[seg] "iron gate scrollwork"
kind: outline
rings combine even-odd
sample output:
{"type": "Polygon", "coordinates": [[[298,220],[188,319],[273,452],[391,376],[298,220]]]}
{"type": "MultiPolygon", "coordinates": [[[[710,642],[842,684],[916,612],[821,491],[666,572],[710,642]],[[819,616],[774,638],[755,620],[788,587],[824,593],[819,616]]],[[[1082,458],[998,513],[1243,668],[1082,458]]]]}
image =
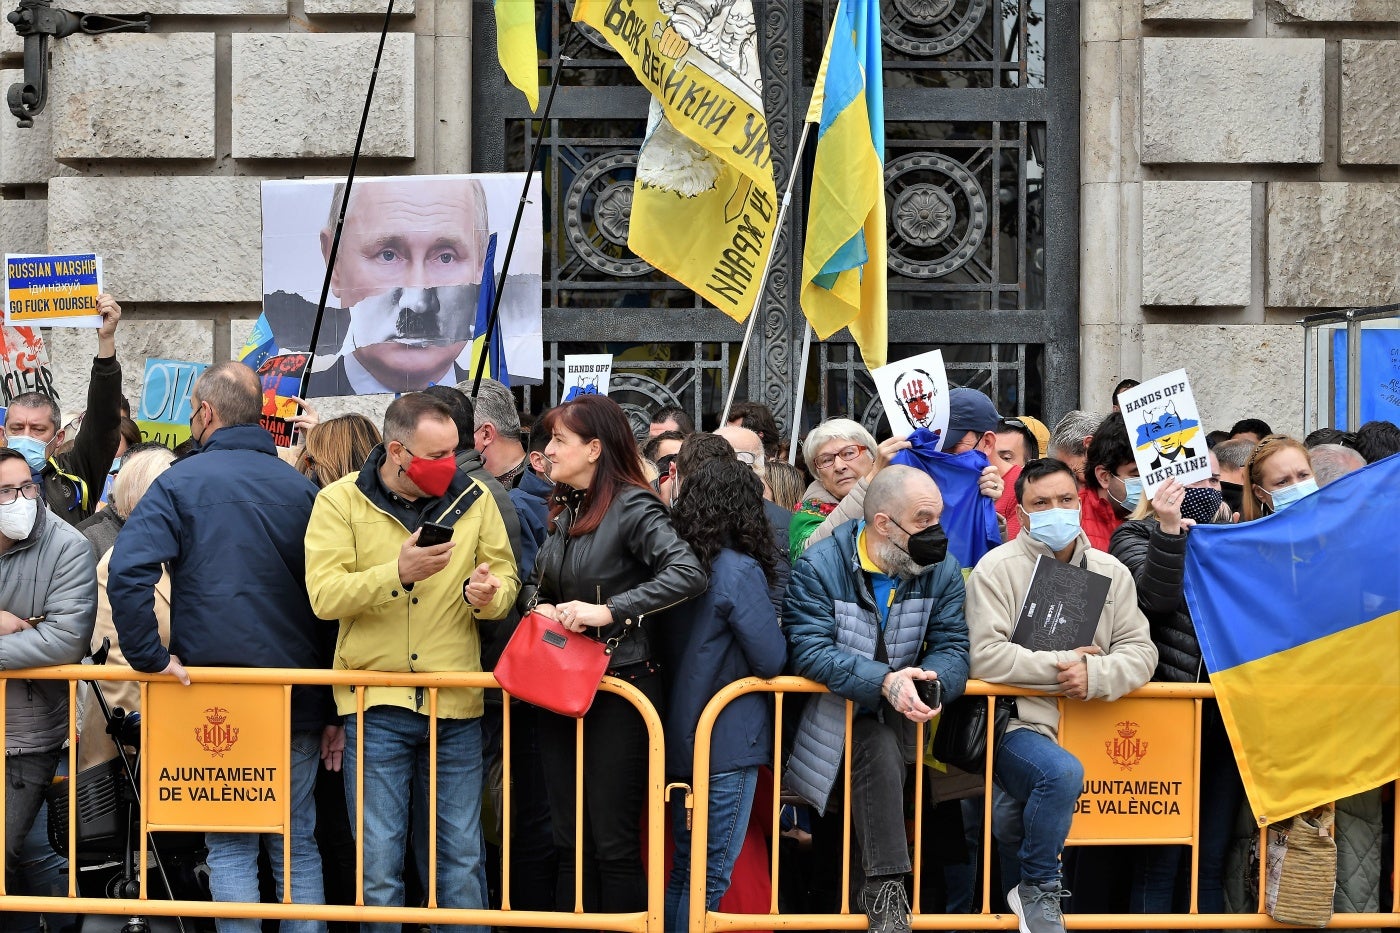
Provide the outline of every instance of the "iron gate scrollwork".
{"type": "MultiPolygon", "coordinates": [[[[1054,419],[1078,401],[1078,316],[1077,309],[1079,0],[883,0],[887,140],[886,169],[891,360],[940,347],[952,382],[985,389],[1004,411],[1054,419]]],[[[740,380],[738,396],[767,402],[786,430],[800,393],[804,428],[829,415],[848,415],[879,431],[883,415],[871,382],[846,331],[814,346],[807,380],[796,384],[804,322],[798,306],[805,193],[799,178],[786,228],[780,233],[752,347],[742,371],[731,372],[744,329],[632,253],[626,244],[637,150],[644,132],[648,97],[598,34],[570,23],[568,4],[537,0],[543,76],[565,60],[553,115],[546,125],[531,119],[520,94],[506,84],[495,59],[492,3],[474,2],[473,163],[476,171],[522,171],[536,133],[542,134],[545,229],[544,308],[547,380],[527,395],[532,409],[556,403],[566,353],[614,351],[614,394],[641,428],[646,408],[678,403],[707,426],[719,412],[731,376],[740,380]]],[[[785,186],[836,0],[753,0],[761,36],[765,102],[780,192],[785,186]]]]}

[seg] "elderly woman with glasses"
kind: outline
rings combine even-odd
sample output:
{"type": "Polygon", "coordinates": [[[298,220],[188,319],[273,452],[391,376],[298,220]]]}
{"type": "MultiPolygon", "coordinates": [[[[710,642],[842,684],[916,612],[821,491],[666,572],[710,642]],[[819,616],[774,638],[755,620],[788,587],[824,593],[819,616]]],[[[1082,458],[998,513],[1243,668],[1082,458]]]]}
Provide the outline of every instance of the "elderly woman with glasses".
{"type": "Polygon", "coordinates": [[[803,442],[803,458],[816,479],[807,488],[791,522],[789,540],[792,558],[795,562],[808,546],[831,535],[836,528],[847,521],[862,518],[864,494],[870,480],[898,451],[910,447],[909,441],[901,437],[892,437],[877,445],[872,435],[856,421],[834,417],[822,423],[808,433],[803,442]]]}

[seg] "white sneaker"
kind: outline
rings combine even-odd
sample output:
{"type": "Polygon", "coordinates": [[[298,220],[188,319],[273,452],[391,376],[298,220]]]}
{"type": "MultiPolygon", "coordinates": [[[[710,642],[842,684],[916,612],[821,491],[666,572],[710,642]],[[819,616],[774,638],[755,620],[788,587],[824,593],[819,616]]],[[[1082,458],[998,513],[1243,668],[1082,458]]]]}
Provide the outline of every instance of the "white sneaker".
{"type": "Polygon", "coordinates": [[[1018,919],[1021,933],[1064,933],[1065,929],[1059,901],[1069,896],[1069,892],[1063,889],[1057,881],[1044,885],[1037,885],[1022,881],[1008,892],[1006,897],[1009,908],[1018,919]]]}

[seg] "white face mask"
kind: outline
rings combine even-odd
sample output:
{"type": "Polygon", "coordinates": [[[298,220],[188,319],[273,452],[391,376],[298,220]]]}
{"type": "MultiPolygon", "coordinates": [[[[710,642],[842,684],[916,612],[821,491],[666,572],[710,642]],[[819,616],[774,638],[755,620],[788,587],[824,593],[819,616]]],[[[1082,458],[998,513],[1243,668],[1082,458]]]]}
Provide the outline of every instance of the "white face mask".
{"type": "Polygon", "coordinates": [[[33,529],[37,515],[37,501],[18,496],[14,502],[0,506],[0,534],[12,541],[20,541],[27,537],[33,529]]]}

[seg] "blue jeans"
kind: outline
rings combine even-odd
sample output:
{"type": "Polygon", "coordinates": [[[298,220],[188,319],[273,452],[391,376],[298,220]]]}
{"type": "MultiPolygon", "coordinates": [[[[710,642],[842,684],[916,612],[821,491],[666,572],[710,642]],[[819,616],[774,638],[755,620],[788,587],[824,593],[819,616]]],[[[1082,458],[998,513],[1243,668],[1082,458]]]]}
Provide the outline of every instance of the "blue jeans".
{"type": "MultiPolygon", "coordinates": [[[[733,869],[743,845],[751,813],[759,770],[758,765],[714,774],[710,778],[708,828],[708,849],[706,861],[706,909],[715,910],[729,886],[733,869]]],[[[682,801],[677,800],[672,807],[672,823],[674,847],[673,863],[665,896],[665,933],[678,933],[687,929],[689,920],[691,850],[692,834],[686,823],[686,812],[682,801]]]]}
{"type": "MultiPolygon", "coordinates": [[[[314,798],[314,785],[320,762],[320,732],[300,731],[292,733],[290,786],[292,858],[291,894],[293,903],[320,904],[324,903],[321,861],[315,837],[316,812],[314,798]]],[[[214,901],[258,903],[260,899],[257,862],[260,845],[266,846],[280,900],[283,894],[283,838],[280,834],[222,833],[205,833],[210,890],[214,901]]],[[[215,918],[218,933],[261,933],[261,921],[253,919],[215,918]]],[[[296,921],[282,920],[282,933],[325,933],[325,921],[296,921]]]]}
{"type": "MultiPolygon", "coordinates": [[[[363,809],[364,903],[373,906],[403,906],[404,896],[403,870],[412,799],[414,856],[425,887],[431,883],[428,869],[429,807],[429,717],[405,708],[380,705],[364,712],[364,750],[371,767],[365,768],[363,809]]],[[[481,719],[437,719],[437,906],[446,908],[485,909],[488,905],[480,820],[483,770],[481,719]]],[[[344,765],[346,799],[352,831],[356,831],[357,721],[354,715],[346,717],[344,765]]],[[[361,923],[363,933],[398,933],[401,923],[361,923]]],[[[486,933],[485,927],[435,925],[434,930],[486,933]]]]}
{"type": "MultiPolygon", "coordinates": [[[[1023,728],[1007,732],[996,750],[994,761],[994,778],[997,784],[1021,805],[1022,838],[1018,854],[1021,865],[1021,881],[1041,885],[1060,882],[1060,858],[1070,827],[1074,808],[1083,786],[1083,767],[1077,758],[1050,739],[1030,729],[1023,728]]],[[[1016,879],[1002,879],[1006,887],[1014,886],[1016,879]]]]}

